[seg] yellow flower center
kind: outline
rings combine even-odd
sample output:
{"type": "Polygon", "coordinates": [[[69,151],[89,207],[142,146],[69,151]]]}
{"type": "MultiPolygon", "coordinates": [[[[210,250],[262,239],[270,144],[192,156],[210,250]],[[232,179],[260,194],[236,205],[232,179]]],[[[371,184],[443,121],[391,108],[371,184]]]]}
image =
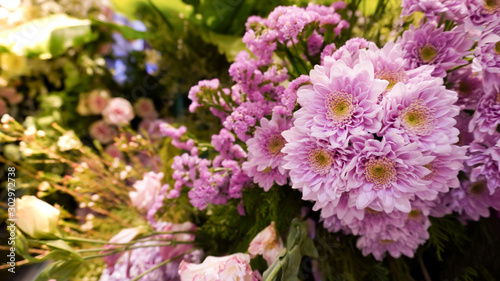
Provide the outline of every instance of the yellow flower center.
{"type": "Polygon", "coordinates": [[[379,240],[379,243],[384,245],[391,244],[395,242],[394,240],[386,239],[383,239],[379,240]]]}
{"type": "Polygon", "coordinates": [[[435,47],[431,44],[429,43],[420,49],[420,57],[424,63],[433,63],[437,55],[437,51],[435,47]]]}
{"type": "Polygon", "coordinates": [[[374,183],[377,189],[381,189],[390,187],[392,183],[397,180],[397,176],[396,165],[394,161],[389,159],[385,157],[377,158],[371,157],[365,165],[365,177],[367,181],[374,183]]]}
{"type": "Polygon", "coordinates": [[[417,135],[430,135],[435,126],[436,122],[434,115],[434,110],[429,109],[427,106],[422,104],[420,100],[416,100],[407,107],[400,111],[400,119],[403,127],[407,130],[417,135]]]}
{"type": "Polygon", "coordinates": [[[334,161],[334,158],[332,153],[323,148],[317,148],[310,151],[307,158],[310,166],[313,171],[318,174],[323,175],[327,174],[329,172],[334,161]]]}
{"type": "Polygon", "coordinates": [[[429,163],[423,166],[426,168],[430,170],[432,172],[428,174],[423,177],[424,180],[432,180],[434,178],[435,172],[435,166],[432,162],[430,163],[429,163]]]}
{"type": "Polygon", "coordinates": [[[268,151],[271,155],[278,155],[281,151],[281,149],[285,146],[286,142],[286,140],[284,138],[280,133],[278,133],[271,135],[268,140],[266,147],[268,151]]]}
{"type": "Polygon", "coordinates": [[[387,86],[386,90],[390,90],[399,82],[403,82],[407,79],[406,78],[405,74],[397,71],[386,69],[382,70],[375,73],[375,78],[388,81],[389,85],[387,86]]]}
{"type": "Polygon", "coordinates": [[[336,125],[342,125],[349,122],[351,118],[357,107],[354,103],[353,96],[350,94],[343,92],[336,91],[329,94],[327,98],[325,103],[327,111],[326,112],[326,118],[331,120],[336,125]]]}

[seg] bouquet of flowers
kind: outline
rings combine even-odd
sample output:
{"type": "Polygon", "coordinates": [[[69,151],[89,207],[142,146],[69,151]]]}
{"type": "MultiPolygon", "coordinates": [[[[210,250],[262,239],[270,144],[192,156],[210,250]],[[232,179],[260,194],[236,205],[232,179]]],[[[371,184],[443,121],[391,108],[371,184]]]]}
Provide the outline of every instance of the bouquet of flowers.
{"type": "Polygon", "coordinates": [[[16,201],[17,228],[16,251],[30,264],[54,259],[35,280],[348,280],[424,280],[453,278],[495,280],[500,272],[494,261],[498,259],[500,191],[500,4],[490,0],[439,1],[405,0],[400,3],[382,0],[370,8],[367,1],[354,1],[276,7],[266,16],[249,16],[242,40],[247,49],[239,52],[228,69],[229,78],[206,77],[188,91],[190,119],[166,117],[156,111],[151,99],[138,100],[134,105],[101,89],[80,96],[79,108],[90,114],[102,114],[103,119],[90,125],[91,146],[85,145],[75,133],[54,123],[44,130],[26,120],[23,125],[7,114],[1,119],[0,140],[20,145],[18,154],[0,159],[32,179],[28,184],[38,197],[26,195],[16,201]],[[52,206],[44,201],[65,193],[76,206],[52,206]],[[134,113],[142,119],[139,125],[133,122],[134,113]],[[472,250],[471,258],[458,256],[472,250]],[[99,106],[88,107],[93,98],[99,106]],[[60,167],[50,172],[48,166],[60,167]]]}

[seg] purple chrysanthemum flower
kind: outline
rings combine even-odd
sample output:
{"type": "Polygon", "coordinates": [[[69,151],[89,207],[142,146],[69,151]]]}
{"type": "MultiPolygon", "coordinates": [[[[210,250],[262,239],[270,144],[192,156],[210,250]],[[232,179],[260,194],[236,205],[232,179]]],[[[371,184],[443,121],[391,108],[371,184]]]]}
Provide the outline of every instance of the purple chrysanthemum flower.
{"type": "Polygon", "coordinates": [[[283,168],[284,163],[282,149],[285,145],[286,141],[282,134],[282,132],[290,128],[292,124],[292,120],[282,117],[277,114],[273,114],[271,121],[263,117],[260,121],[260,126],[257,127],[253,137],[247,141],[248,155],[248,161],[243,164],[243,169],[249,176],[253,176],[255,182],[261,186],[268,190],[271,186],[274,179],[279,184],[285,184],[287,171],[283,168]],[[265,180],[261,183],[259,179],[270,178],[272,179],[265,180]],[[261,173],[261,177],[255,177],[256,173],[261,173]]]}
{"type": "Polygon", "coordinates": [[[392,133],[387,133],[380,141],[369,137],[355,137],[351,138],[355,155],[342,174],[342,178],[346,178],[349,189],[349,196],[355,203],[356,208],[361,209],[368,207],[374,210],[389,213],[396,209],[405,213],[411,210],[410,201],[416,196],[424,200],[432,200],[436,198],[438,192],[429,185],[431,181],[422,179],[431,172],[425,166],[433,160],[434,156],[424,156],[418,149],[418,143],[411,143],[407,144],[402,136],[392,133]]]}
{"type": "Polygon", "coordinates": [[[482,26],[491,22],[499,18],[500,8],[500,2],[496,0],[489,1],[481,0],[465,0],[465,6],[468,8],[470,21],[475,25],[482,26]]]}
{"type": "Polygon", "coordinates": [[[477,108],[469,125],[469,130],[474,133],[475,139],[480,142],[487,135],[492,135],[496,133],[497,128],[500,123],[500,93],[498,88],[496,89],[492,88],[490,92],[486,92],[486,93],[480,100],[478,104],[477,108]]]}
{"type": "Polygon", "coordinates": [[[486,136],[482,142],[473,142],[470,147],[469,150],[471,157],[466,163],[472,168],[470,176],[471,181],[478,181],[479,178],[484,176],[487,180],[487,184],[490,194],[496,193],[494,192],[500,189],[500,133],[495,132],[495,134],[486,136]]]}
{"type": "Polygon", "coordinates": [[[481,176],[477,178],[475,182],[472,182],[468,180],[462,180],[460,188],[453,189],[441,199],[441,204],[458,213],[460,217],[464,222],[468,220],[473,220],[477,221],[481,217],[489,217],[490,213],[489,208],[493,207],[498,210],[500,209],[500,192],[490,193],[487,186],[487,182],[486,178],[481,176]]]}
{"type": "Polygon", "coordinates": [[[483,71],[491,73],[500,73],[500,18],[487,26],[481,35],[481,37],[474,52],[475,57],[473,63],[473,70],[476,72],[483,71]]]}
{"type": "Polygon", "coordinates": [[[448,192],[450,188],[457,188],[460,184],[457,175],[464,167],[463,163],[468,158],[466,155],[467,148],[454,145],[451,145],[451,151],[448,153],[439,153],[429,152],[424,154],[434,156],[434,160],[423,166],[432,172],[423,178],[423,179],[431,182],[429,187],[439,192],[444,193],[448,192]]]}
{"type": "Polygon", "coordinates": [[[317,139],[309,135],[309,130],[300,126],[295,126],[282,134],[286,141],[285,146],[282,151],[285,154],[284,159],[286,163],[283,168],[290,170],[290,177],[292,184],[292,188],[300,190],[303,195],[303,199],[317,201],[321,206],[339,197],[346,187],[345,182],[340,178],[340,174],[349,159],[349,151],[343,148],[331,146],[328,142],[317,139]]]}
{"type": "Polygon", "coordinates": [[[387,81],[375,79],[373,65],[369,62],[358,64],[351,69],[341,60],[334,63],[329,71],[329,75],[325,74],[325,67],[317,66],[311,72],[311,80],[313,87],[304,87],[298,90],[298,103],[303,107],[294,114],[296,119],[295,126],[310,127],[312,136],[320,138],[332,138],[332,142],[347,146],[347,138],[351,135],[370,133],[376,133],[381,127],[382,107],[377,104],[378,97],[388,85],[387,81]]]}
{"type": "Polygon", "coordinates": [[[397,84],[391,92],[386,95],[382,103],[385,108],[386,114],[383,122],[384,128],[381,132],[396,130],[400,132],[407,141],[419,142],[424,149],[428,149],[440,153],[448,153],[450,149],[450,144],[457,143],[459,131],[453,127],[456,123],[455,117],[459,112],[458,106],[454,105],[457,99],[457,93],[445,89],[440,78],[436,78],[419,84],[409,85],[397,84]]]}
{"type": "MultiPolygon", "coordinates": [[[[419,245],[423,244],[429,237],[428,229],[430,225],[428,217],[430,211],[429,204],[423,201],[417,200],[412,202],[412,208],[410,212],[406,214],[404,213],[391,219],[386,218],[393,214],[375,214],[374,218],[365,217],[365,219],[374,220],[371,225],[373,228],[364,229],[366,232],[358,240],[357,247],[361,249],[364,255],[372,254],[378,260],[382,260],[387,251],[392,257],[397,258],[403,254],[412,258],[419,245]],[[375,223],[379,221],[382,225],[375,223]],[[376,229],[379,231],[371,231],[376,229]]],[[[366,226],[370,225],[365,222],[359,222],[366,226]]]]}
{"type": "Polygon", "coordinates": [[[450,31],[444,31],[444,27],[436,28],[432,23],[427,23],[417,29],[413,26],[410,26],[410,30],[404,32],[402,37],[397,41],[402,44],[405,53],[404,58],[408,59],[406,69],[414,69],[422,65],[431,65],[435,66],[432,76],[441,77],[446,76],[446,71],[456,66],[462,65],[468,63],[462,58],[469,53],[474,41],[467,39],[467,34],[463,31],[463,27],[458,27],[450,31]]]}
{"type": "Polygon", "coordinates": [[[480,98],[484,95],[484,91],[482,85],[483,84],[481,75],[475,75],[472,71],[471,67],[464,67],[448,74],[447,79],[447,83],[452,87],[450,88],[458,93],[458,99],[456,103],[460,108],[462,110],[466,109],[473,110],[475,109],[480,98]]]}
{"type": "Polygon", "coordinates": [[[445,14],[446,18],[457,22],[461,22],[465,16],[466,10],[464,3],[460,0],[402,0],[402,8],[401,17],[408,16],[417,11],[423,12],[427,19],[439,19],[440,14],[445,14]]]}

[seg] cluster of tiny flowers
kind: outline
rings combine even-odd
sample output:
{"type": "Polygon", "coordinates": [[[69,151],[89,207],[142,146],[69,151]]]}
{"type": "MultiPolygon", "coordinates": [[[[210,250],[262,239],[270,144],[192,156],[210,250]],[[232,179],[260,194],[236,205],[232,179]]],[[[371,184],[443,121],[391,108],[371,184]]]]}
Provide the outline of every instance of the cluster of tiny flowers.
{"type": "Polygon", "coordinates": [[[213,160],[202,158],[198,155],[198,148],[192,139],[188,139],[185,143],[179,140],[186,131],[185,126],[177,129],[165,123],[161,129],[164,135],[172,138],[172,143],[178,148],[190,151],[179,156],[175,156],[171,167],[174,171],[172,177],[175,181],[173,188],[169,190],[166,197],[171,199],[180,196],[183,187],[189,188],[188,196],[192,205],[201,210],[205,209],[210,204],[226,204],[229,199],[238,199],[242,197],[242,189],[250,183],[250,178],[242,171],[241,164],[247,155],[240,145],[235,144],[236,138],[228,131],[222,128],[218,135],[213,135],[211,143],[216,154],[213,160]]]}
{"type": "Polygon", "coordinates": [[[295,113],[293,126],[282,134],[286,142],[283,149],[285,163],[283,167],[289,171],[292,187],[301,191],[305,200],[315,201],[314,210],[321,210],[321,217],[327,229],[360,235],[358,246],[365,255],[372,253],[377,259],[382,259],[387,251],[396,258],[403,254],[411,257],[418,246],[428,239],[429,216],[431,203],[439,194],[448,192],[451,187],[458,187],[457,173],[463,168],[465,149],[454,145],[458,140],[459,131],[454,126],[459,107],[453,104],[457,101],[457,92],[446,90],[440,77],[433,77],[434,67],[426,65],[415,65],[411,68],[402,44],[389,42],[382,49],[363,39],[356,38],[349,41],[330,56],[326,56],[322,65],[318,65],[310,72],[310,83],[299,88],[297,92],[299,108],[295,113]]]}

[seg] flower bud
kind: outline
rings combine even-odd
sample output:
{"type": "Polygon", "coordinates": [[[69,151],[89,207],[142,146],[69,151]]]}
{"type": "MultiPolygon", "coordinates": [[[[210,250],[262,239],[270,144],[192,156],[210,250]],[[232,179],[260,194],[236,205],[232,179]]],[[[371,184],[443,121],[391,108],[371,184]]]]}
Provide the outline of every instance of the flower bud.
{"type": "Polygon", "coordinates": [[[59,210],[44,201],[39,199],[35,196],[25,195],[20,199],[16,199],[16,206],[17,226],[26,234],[33,238],[52,238],[57,235],[57,224],[60,212],[59,210]]]}

